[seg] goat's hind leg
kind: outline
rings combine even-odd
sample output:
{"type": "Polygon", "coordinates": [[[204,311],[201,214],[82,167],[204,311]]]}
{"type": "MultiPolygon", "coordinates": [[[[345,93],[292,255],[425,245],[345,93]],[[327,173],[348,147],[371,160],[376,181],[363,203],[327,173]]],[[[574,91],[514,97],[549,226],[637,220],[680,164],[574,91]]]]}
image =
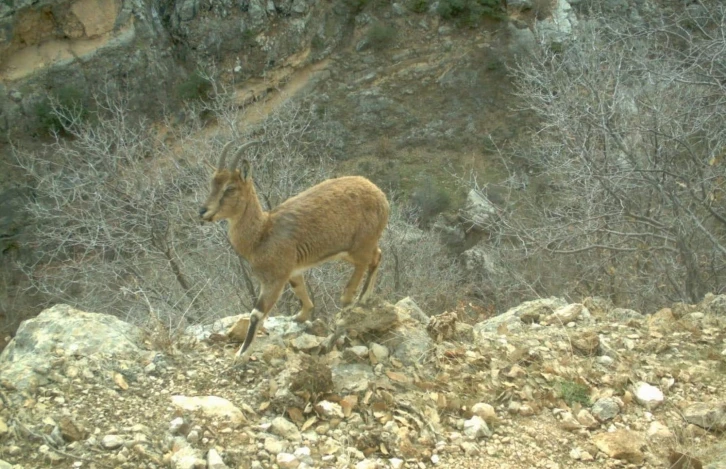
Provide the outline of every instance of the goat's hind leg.
{"type": "Polygon", "coordinates": [[[295,322],[304,322],[310,319],[314,305],[309,296],[306,286],[303,275],[298,275],[290,278],[289,283],[292,288],[295,295],[302,302],[302,309],[294,317],[295,322]]]}
{"type": "Polygon", "coordinates": [[[368,268],[367,277],[359,298],[359,302],[366,303],[375,287],[379,267],[382,256],[381,250],[377,247],[368,268]]]}

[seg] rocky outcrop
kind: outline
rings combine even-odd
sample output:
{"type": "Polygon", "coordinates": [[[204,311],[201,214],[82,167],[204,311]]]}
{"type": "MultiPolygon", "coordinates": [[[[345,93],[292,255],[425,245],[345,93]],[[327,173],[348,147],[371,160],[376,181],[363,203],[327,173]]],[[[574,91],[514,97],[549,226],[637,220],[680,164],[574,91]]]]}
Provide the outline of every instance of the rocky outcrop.
{"type": "Polygon", "coordinates": [[[52,382],[63,383],[80,375],[91,375],[98,369],[106,368],[105,372],[110,379],[116,379],[113,367],[105,368],[112,362],[127,361],[134,363],[136,359],[143,355],[141,347],[143,335],[140,329],[113,316],[102,314],[84,312],[66,305],[57,305],[43,311],[36,317],[22,323],[13,339],[0,356],[0,375],[3,383],[21,390],[47,385],[52,382]]]}
{"type": "Polygon", "coordinates": [[[44,131],[43,113],[49,96],[58,99],[79,101],[82,106],[91,106],[91,95],[98,92],[123,93],[128,97],[131,111],[157,117],[163,108],[178,100],[185,81],[189,82],[191,73],[214,62],[225,77],[240,82],[276,68],[299,67],[327,56],[342,38],[347,8],[315,0],[275,1],[214,2],[206,7],[197,0],[166,2],[155,0],[45,0],[31,2],[19,1],[4,2],[0,8],[0,79],[0,144],[11,134],[30,134],[44,131]]]}
{"type": "Polygon", "coordinates": [[[595,298],[572,304],[556,298],[534,300],[474,326],[475,336],[447,332],[457,330],[457,310],[428,318],[410,298],[393,305],[383,302],[348,309],[337,317],[347,332],[330,354],[307,353],[292,346],[297,338],[318,333],[313,323],[289,328],[290,318],[278,317],[266,324],[268,335],[255,342],[252,361],[242,368],[231,367],[232,350],[220,338],[239,317],[222,320],[207,328],[192,328],[182,354],[142,351],[154,342],[141,340],[138,329],[106,315],[82,312],[63,305],[44,311],[37,320],[28,321],[0,359],[1,386],[0,429],[6,467],[59,467],[78,459],[105,466],[194,468],[257,467],[359,467],[463,466],[473,461],[480,467],[553,467],[564,462],[574,467],[635,465],[645,468],[663,467],[665,460],[675,467],[685,461],[692,467],[721,467],[725,404],[717,391],[726,385],[726,377],[708,362],[723,354],[722,333],[726,318],[707,309],[724,298],[711,296],[700,305],[673,305],[680,315],[659,313],[659,321],[621,315],[595,298]],[[581,354],[574,345],[580,337],[597,337],[599,345],[581,354]],[[700,445],[672,448],[676,434],[700,445]],[[22,385],[22,372],[36,377],[33,386],[22,385]]]}

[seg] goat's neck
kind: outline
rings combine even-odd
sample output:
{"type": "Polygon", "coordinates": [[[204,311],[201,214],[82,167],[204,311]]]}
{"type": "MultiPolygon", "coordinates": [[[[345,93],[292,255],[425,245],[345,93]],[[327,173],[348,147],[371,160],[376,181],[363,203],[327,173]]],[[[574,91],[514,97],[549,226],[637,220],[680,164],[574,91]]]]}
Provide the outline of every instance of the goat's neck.
{"type": "Polygon", "coordinates": [[[246,259],[251,261],[252,256],[255,246],[261,237],[268,215],[263,209],[253,188],[251,194],[245,198],[247,202],[240,202],[244,205],[236,217],[230,218],[228,232],[229,239],[235,250],[246,259]]]}

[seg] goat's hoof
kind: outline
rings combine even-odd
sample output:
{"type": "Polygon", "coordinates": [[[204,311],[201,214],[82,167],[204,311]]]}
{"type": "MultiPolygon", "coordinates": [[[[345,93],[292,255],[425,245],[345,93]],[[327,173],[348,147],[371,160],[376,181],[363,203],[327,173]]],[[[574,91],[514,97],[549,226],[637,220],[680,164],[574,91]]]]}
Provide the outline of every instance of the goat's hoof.
{"type": "Polygon", "coordinates": [[[293,320],[296,322],[300,323],[304,323],[310,320],[311,316],[311,312],[310,311],[304,312],[302,310],[293,316],[293,320]]]}

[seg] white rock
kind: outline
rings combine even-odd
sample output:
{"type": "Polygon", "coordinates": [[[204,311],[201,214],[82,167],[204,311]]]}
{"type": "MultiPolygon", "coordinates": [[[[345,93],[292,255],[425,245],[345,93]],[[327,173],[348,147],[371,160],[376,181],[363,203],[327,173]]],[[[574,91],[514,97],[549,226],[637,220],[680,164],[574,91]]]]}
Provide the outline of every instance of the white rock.
{"type": "Polygon", "coordinates": [[[264,448],[267,452],[271,454],[276,455],[285,451],[286,443],[276,438],[269,437],[264,440],[264,448]]]}
{"type": "Polygon", "coordinates": [[[295,469],[300,465],[300,461],[292,454],[288,453],[279,453],[276,458],[276,461],[279,467],[283,469],[295,469]]]}
{"type": "Polygon", "coordinates": [[[172,469],[194,469],[206,467],[207,462],[203,459],[198,451],[189,446],[184,446],[173,454],[170,461],[172,469]]]}
{"type": "Polygon", "coordinates": [[[497,421],[496,413],[494,407],[486,403],[477,403],[473,405],[471,410],[473,414],[478,416],[482,418],[487,424],[491,424],[497,421]]]}
{"type": "Polygon", "coordinates": [[[479,416],[475,415],[470,419],[465,421],[463,431],[466,436],[473,440],[478,439],[482,437],[488,437],[492,435],[491,431],[488,427],[485,421],[479,416]]]}
{"type": "Polygon", "coordinates": [[[464,451],[467,456],[475,456],[480,454],[480,452],[479,448],[476,444],[471,442],[465,441],[460,444],[461,447],[464,451]]]}
{"type": "Polygon", "coordinates": [[[270,428],[272,433],[292,441],[301,441],[302,437],[297,427],[291,422],[282,417],[277,417],[272,421],[270,428]]]}
{"type": "Polygon", "coordinates": [[[229,400],[216,396],[199,396],[191,397],[179,395],[171,396],[172,402],[175,406],[188,411],[195,412],[200,411],[206,416],[230,422],[235,428],[247,422],[241,410],[232,404],[229,400]]]}
{"type": "Polygon", "coordinates": [[[396,458],[395,458],[388,459],[392,469],[399,469],[403,468],[404,461],[400,459],[396,458]]]}
{"type": "Polygon", "coordinates": [[[439,464],[440,460],[439,456],[437,454],[433,454],[430,459],[432,464],[435,465],[439,464]]]}
{"type": "Polygon", "coordinates": [[[664,395],[660,389],[645,382],[637,382],[634,387],[634,394],[636,401],[648,409],[653,409],[663,403],[664,399],[664,395]]]}
{"type": "Polygon", "coordinates": [[[368,347],[367,347],[363,345],[357,345],[359,346],[354,346],[350,347],[347,349],[349,353],[351,353],[357,357],[361,359],[367,359],[368,357],[369,351],[368,347]]]}
{"type": "Polygon", "coordinates": [[[169,431],[172,435],[176,435],[184,424],[184,421],[182,417],[177,417],[170,422],[169,431]]]}
{"type": "Polygon", "coordinates": [[[355,469],[376,469],[377,465],[375,461],[369,459],[365,459],[361,461],[360,461],[355,465],[355,469]]]}
{"type": "Polygon", "coordinates": [[[371,352],[379,362],[384,362],[388,359],[390,352],[388,348],[382,345],[375,343],[370,343],[370,350],[371,352]]]}
{"type": "Polygon", "coordinates": [[[653,421],[649,426],[647,431],[647,435],[649,439],[654,440],[661,440],[670,441],[674,436],[673,432],[669,428],[663,424],[657,421],[653,421]]]}
{"type": "Polygon", "coordinates": [[[313,461],[311,457],[311,452],[310,447],[304,446],[295,449],[294,454],[301,462],[301,464],[313,464],[313,461]]]}
{"type": "Polygon", "coordinates": [[[207,454],[207,469],[224,469],[229,468],[224,462],[218,452],[212,447],[207,454]]]}
{"type": "Polygon", "coordinates": [[[106,449],[116,449],[122,446],[124,442],[124,440],[121,436],[117,435],[107,435],[102,438],[101,442],[101,446],[106,449]]]}
{"type": "Polygon", "coordinates": [[[341,405],[328,401],[320,401],[315,407],[316,411],[323,417],[327,419],[336,418],[344,418],[344,414],[341,405]]]}

